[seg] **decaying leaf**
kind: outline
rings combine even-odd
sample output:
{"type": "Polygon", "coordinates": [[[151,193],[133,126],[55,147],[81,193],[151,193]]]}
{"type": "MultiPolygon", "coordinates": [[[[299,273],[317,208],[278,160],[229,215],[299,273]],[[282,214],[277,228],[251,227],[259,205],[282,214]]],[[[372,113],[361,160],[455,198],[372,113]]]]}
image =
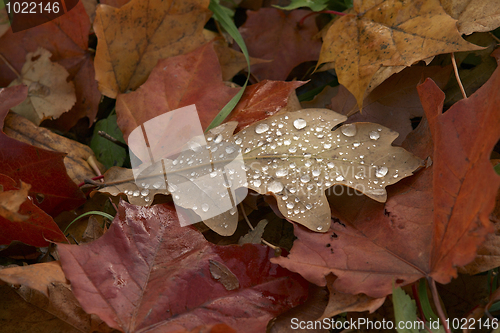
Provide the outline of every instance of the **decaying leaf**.
{"type": "Polygon", "coordinates": [[[458,20],[457,25],[460,33],[468,35],[474,32],[485,32],[493,30],[500,26],[500,2],[496,0],[440,0],[442,6],[449,15],[458,20]]]}
{"type": "Polygon", "coordinates": [[[95,64],[96,72],[96,79],[99,83],[99,89],[105,95],[112,98],[116,98],[117,94],[137,89],[140,85],[144,83],[159,60],[186,53],[191,51],[205,43],[202,30],[211,13],[208,9],[209,0],[192,0],[188,1],[172,0],[165,1],[159,0],[146,1],[138,0],[132,0],[119,9],[105,5],[98,6],[94,28],[99,41],[96,52],[95,64]]]}
{"type": "Polygon", "coordinates": [[[359,105],[362,105],[365,92],[373,77],[382,66],[409,66],[416,62],[437,54],[481,49],[481,47],[471,44],[462,39],[456,27],[456,22],[444,12],[438,0],[421,0],[404,2],[391,0],[379,0],[368,2],[356,0],[353,7],[356,14],[349,14],[336,20],[326,34],[319,59],[318,64],[333,62],[340,82],[354,95],[359,105]]]}
{"type": "Polygon", "coordinates": [[[20,207],[27,199],[29,190],[31,185],[21,182],[19,190],[13,190],[7,191],[3,183],[8,180],[6,176],[0,174],[0,178],[2,181],[0,192],[0,216],[12,222],[18,222],[25,221],[29,217],[18,213],[20,207]]]}
{"type": "Polygon", "coordinates": [[[239,241],[238,242],[239,245],[248,244],[246,243],[255,244],[259,244],[261,243],[261,239],[265,228],[268,223],[268,222],[265,218],[258,223],[254,230],[252,230],[245,235],[241,237],[239,241]]]}
{"type": "Polygon", "coordinates": [[[209,269],[211,274],[213,278],[223,284],[226,290],[233,290],[239,288],[239,281],[237,277],[222,263],[215,260],[209,260],[209,269]]]}
{"type": "Polygon", "coordinates": [[[73,82],[67,82],[67,78],[69,74],[64,67],[56,63],[50,62],[51,53],[47,50],[43,48],[39,48],[36,52],[26,54],[26,62],[23,67],[21,73],[21,77],[13,81],[9,86],[24,84],[28,86],[28,98],[23,102],[17,106],[12,108],[13,111],[23,116],[38,125],[45,119],[57,118],[72,108],[76,101],[75,89],[73,82]]]}
{"type": "Polygon", "coordinates": [[[247,244],[243,246],[219,246],[209,243],[199,232],[188,227],[181,227],[173,205],[157,205],[153,207],[138,207],[122,202],[109,231],[95,242],[79,246],[58,245],[62,266],[76,296],[85,312],[98,314],[109,326],[128,332],[147,331],[153,329],[157,332],[190,330],[200,325],[224,323],[240,332],[254,333],[264,331],[269,320],[275,316],[304,301],[307,294],[307,283],[300,277],[270,263],[269,258],[273,256],[273,251],[261,245],[247,244]],[[222,264],[240,281],[234,290],[228,290],[220,281],[213,278],[210,269],[210,261],[222,264]]]}
{"type": "Polygon", "coordinates": [[[207,147],[203,148],[198,144],[185,151],[173,160],[167,159],[155,163],[135,181],[143,188],[133,191],[118,187],[116,182],[111,184],[114,188],[113,192],[122,191],[136,202],[141,201],[143,205],[149,205],[153,198],[151,189],[157,189],[161,186],[174,194],[177,205],[194,210],[211,229],[223,235],[231,235],[236,229],[237,218],[236,207],[225,207],[229,187],[234,198],[236,188],[247,187],[261,194],[271,193],[276,197],[280,212],[287,218],[300,223],[315,231],[326,232],[330,225],[330,210],[324,191],[336,184],[349,186],[375,200],[382,202],[386,200],[386,187],[413,173],[421,164],[420,160],[403,149],[391,146],[391,142],[397,137],[397,133],[377,124],[368,123],[346,124],[332,131],[335,126],[346,120],[344,116],[327,109],[306,109],[300,111],[278,114],[253,124],[232,136],[236,123],[230,122],[213,129],[206,135],[207,147]],[[171,179],[190,180],[182,191],[161,183],[152,184],[151,178],[164,173],[171,179]],[[213,184],[204,186],[193,181],[224,175],[228,177],[228,188],[214,189],[213,184]],[[214,208],[225,212],[221,216],[207,220],[214,208]],[[244,164],[232,164],[241,152],[244,164]],[[246,178],[242,176],[240,167],[246,171],[246,178]]]}
{"type": "Polygon", "coordinates": [[[97,176],[96,172],[90,164],[97,166],[104,173],[104,167],[97,161],[95,156],[91,149],[86,145],[80,143],[57,134],[45,128],[34,125],[32,122],[21,116],[11,112],[9,112],[5,118],[4,129],[5,134],[12,138],[30,145],[48,150],[67,154],[64,158],[64,164],[69,177],[78,185],[85,180],[97,176]]]}
{"type": "Polygon", "coordinates": [[[302,26],[298,27],[299,20],[311,12],[304,10],[294,10],[289,12],[280,10],[275,8],[262,8],[256,12],[248,11],[248,17],[246,21],[239,29],[251,56],[272,61],[268,63],[258,64],[252,66],[252,74],[261,80],[265,79],[272,80],[285,80],[293,68],[302,63],[308,61],[315,61],[318,59],[321,46],[321,42],[313,38],[318,32],[318,30],[314,20],[306,20],[302,26]]]}

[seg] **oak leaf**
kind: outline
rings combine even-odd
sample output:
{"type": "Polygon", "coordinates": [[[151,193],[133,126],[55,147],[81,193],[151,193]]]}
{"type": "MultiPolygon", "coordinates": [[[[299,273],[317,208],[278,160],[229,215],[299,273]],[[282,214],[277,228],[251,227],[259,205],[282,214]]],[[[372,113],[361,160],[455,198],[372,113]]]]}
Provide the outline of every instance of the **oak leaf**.
{"type": "Polygon", "coordinates": [[[273,256],[273,251],[261,245],[219,246],[211,244],[198,232],[188,227],[180,227],[173,205],[158,205],[148,208],[135,206],[122,202],[109,231],[95,242],[80,246],[58,245],[63,269],[78,300],[87,313],[97,313],[109,326],[128,332],[147,330],[166,332],[185,329],[190,330],[201,325],[224,323],[240,332],[255,332],[264,331],[269,320],[278,314],[304,301],[307,294],[307,283],[300,277],[269,263],[269,258],[273,256]],[[238,281],[239,287],[230,291],[210,273],[210,261],[223,264],[238,281]]]}
{"type": "Polygon", "coordinates": [[[337,277],[332,287],[339,291],[353,294],[364,293],[373,297],[381,297],[391,293],[394,281],[396,286],[405,285],[425,276],[430,277],[440,283],[448,283],[456,274],[456,266],[463,266],[474,259],[478,247],[492,229],[488,217],[494,206],[500,178],[494,171],[489,160],[491,151],[500,137],[500,114],[498,110],[500,95],[495,93],[500,85],[500,71],[498,67],[488,82],[470,97],[457,103],[443,114],[442,109],[445,94],[428,78],[418,89],[429,124],[424,120],[415,131],[409,134],[402,147],[423,158],[429,156],[433,163],[413,177],[403,180],[398,186],[389,189],[389,198],[385,205],[354,197],[331,200],[332,214],[337,218],[327,234],[317,234],[300,227],[295,228],[296,240],[288,258],[272,259],[277,263],[301,274],[310,281],[319,285],[326,285],[325,276],[333,272],[337,277]]]}
{"type": "MultiPolygon", "coordinates": [[[[40,46],[52,53],[51,60],[65,67],[70,74],[69,80],[74,82],[77,101],[71,110],[63,114],[60,118],[53,122],[54,126],[67,130],[75,125],[80,118],[89,117],[89,123],[92,124],[97,113],[101,95],[97,88],[93,60],[93,53],[89,51],[89,43],[90,21],[80,0],[73,9],[63,15],[46,23],[26,30],[14,33],[9,29],[0,39],[0,52],[14,69],[19,73],[24,65],[27,53],[35,52],[40,46]]],[[[5,62],[0,61],[0,86],[6,86],[18,76],[5,62]]]]}
{"type": "Polygon", "coordinates": [[[12,108],[13,111],[23,116],[38,126],[44,119],[57,118],[65,112],[69,111],[76,102],[75,90],[72,82],[67,82],[68,73],[63,66],[50,61],[51,53],[41,47],[37,51],[26,54],[26,62],[23,66],[21,73],[21,77],[11,82],[10,86],[24,84],[28,86],[28,98],[20,104],[12,108]]]}
{"type": "Polygon", "coordinates": [[[137,89],[140,85],[144,83],[159,60],[187,53],[204,44],[203,27],[208,20],[211,13],[208,9],[209,0],[191,0],[187,1],[171,0],[166,1],[158,0],[147,1],[137,0],[132,0],[119,9],[105,5],[98,5],[94,27],[99,42],[97,47],[95,60],[96,76],[100,91],[105,95],[112,98],[116,98],[117,94],[137,89]]]}
{"type": "MultiPolygon", "coordinates": [[[[56,215],[63,211],[75,208],[85,202],[85,197],[78,187],[68,176],[63,162],[64,154],[38,148],[11,138],[1,131],[0,136],[0,171],[16,181],[21,180],[31,185],[30,196],[35,198],[37,205],[49,215],[56,215]]],[[[26,98],[28,91],[27,86],[16,86],[0,90],[0,128],[4,127],[4,119],[10,108],[20,103],[26,98]]]]}
{"type": "MultiPolygon", "coordinates": [[[[169,111],[193,104],[195,103],[202,128],[206,129],[213,119],[230,99],[238,92],[237,88],[227,87],[222,80],[220,66],[215,52],[212,43],[206,43],[192,52],[182,55],[161,60],[156,65],[148,79],[137,91],[118,95],[116,108],[118,125],[122,131],[126,141],[133,130],[145,122],[169,111]]],[[[169,133],[165,133],[166,141],[169,133]]]]}
{"type": "Polygon", "coordinates": [[[481,49],[481,47],[469,43],[462,39],[456,27],[455,21],[444,12],[438,0],[421,0],[404,2],[392,0],[379,0],[367,2],[355,0],[353,8],[356,14],[348,14],[336,20],[325,35],[318,64],[333,62],[340,84],[344,85],[355,97],[361,108],[366,90],[376,72],[383,66],[409,66],[418,61],[438,54],[481,49]]]}
{"type": "Polygon", "coordinates": [[[294,10],[290,12],[286,12],[275,8],[262,8],[256,12],[247,11],[248,19],[239,29],[251,56],[273,61],[269,63],[252,65],[252,74],[261,80],[265,79],[272,80],[285,80],[292,69],[301,63],[308,61],[317,61],[321,45],[320,41],[312,38],[319,32],[314,21],[315,20],[306,20],[302,26],[298,26],[299,21],[310,12],[306,10],[294,10]]]}

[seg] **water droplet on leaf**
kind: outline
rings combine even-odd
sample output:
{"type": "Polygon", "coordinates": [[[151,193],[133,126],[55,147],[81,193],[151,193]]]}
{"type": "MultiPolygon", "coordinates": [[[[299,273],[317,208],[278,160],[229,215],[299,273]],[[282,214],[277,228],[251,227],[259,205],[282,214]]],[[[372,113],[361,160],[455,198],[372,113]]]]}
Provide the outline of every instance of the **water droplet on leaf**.
{"type": "Polygon", "coordinates": [[[294,127],[299,130],[305,128],[307,124],[307,123],[304,119],[300,118],[297,118],[293,123],[294,127]]]}
{"type": "Polygon", "coordinates": [[[341,131],[344,135],[348,137],[352,137],[352,136],[356,135],[357,131],[356,125],[354,124],[348,124],[343,126],[342,125],[341,131]]]}

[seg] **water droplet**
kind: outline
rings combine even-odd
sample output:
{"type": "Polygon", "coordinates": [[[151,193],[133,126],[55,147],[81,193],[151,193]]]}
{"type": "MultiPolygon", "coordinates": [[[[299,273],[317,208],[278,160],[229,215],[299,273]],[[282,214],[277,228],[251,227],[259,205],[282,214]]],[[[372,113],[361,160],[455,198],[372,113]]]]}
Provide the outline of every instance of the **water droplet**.
{"type": "Polygon", "coordinates": [[[302,181],[300,182],[306,183],[310,181],[310,177],[307,175],[303,175],[304,176],[301,176],[300,180],[302,181]]]}
{"type": "Polygon", "coordinates": [[[344,135],[348,137],[352,137],[352,136],[356,135],[357,131],[356,125],[354,124],[348,124],[343,126],[342,125],[341,131],[344,135]]]}
{"type": "Polygon", "coordinates": [[[300,118],[297,118],[293,123],[294,127],[299,130],[305,128],[307,124],[307,123],[304,119],[300,118]]]}
{"type": "Polygon", "coordinates": [[[149,190],[145,189],[146,190],[142,190],[140,194],[143,196],[147,196],[149,194],[149,190]]]}
{"type": "Polygon", "coordinates": [[[235,215],[237,212],[237,208],[235,207],[231,208],[229,211],[230,215],[235,215]]]}
{"type": "Polygon", "coordinates": [[[282,183],[277,181],[273,181],[268,187],[269,192],[278,193],[282,191],[284,187],[282,183]]]}
{"type": "Polygon", "coordinates": [[[161,187],[161,183],[157,182],[158,183],[154,183],[153,186],[154,189],[159,189],[161,187]]]}
{"type": "Polygon", "coordinates": [[[257,144],[258,147],[262,146],[264,143],[263,141],[259,141],[257,144]]]}
{"type": "Polygon", "coordinates": [[[309,153],[305,153],[304,156],[306,158],[311,158],[312,155],[309,153]]]}
{"type": "Polygon", "coordinates": [[[225,150],[227,154],[231,154],[237,150],[235,148],[231,146],[227,146],[225,150]]]}
{"type": "Polygon", "coordinates": [[[140,195],[140,191],[137,190],[133,192],[133,196],[136,197],[138,197],[140,195]]]}
{"type": "Polygon", "coordinates": [[[288,202],[286,206],[288,209],[293,209],[294,207],[294,203],[290,202],[288,202]]]}
{"type": "Polygon", "coordinates": [[[293,169],[294,168],[296,167],[296,164],[292,162],[292,163],[289,164],[289,167],[293,169]]]}
{"type": "Polygon", "coordinates": [[[315,177],[316,177],[320,176],[321,172],[319,169],[316,169],[312,171],[312,175],[315,177]]]}
{"type": "Polygon", "coordinates": [[[297,147],[290,147],[289,150],[290,153],[295,153],[297,151],[297,147]]]}
{"type": "Polygon", "coordinates": [[[324,228],[322,226],[318,226],[316,229],[319,231],[320,231],[324,228]]]}
{"type": "Polygon", "coordinates": [[[236,144],[240,145],[242,143],[242,139],[241,138],[237,138],[235,141],[236,144]]]}
{"type": "Polygon", "coordinates": [[[283,177],[288,175],[288,171],[285,169],[278,169],[276,172],[276,176],[279,177],[283,177]]]}
{"type": "Polygon", "coordinates": [[[381,166],[383,167],[378,168],[375,173],[376,177],[381,178],[385,176],[388,172],[388,168],[384,166],[381,166]]]}
{"type": "Polygon", "coordinates": [[[305,208],[306,206],[306,209],[310,210],[312,208],[312,204],[306,204],[305,208]]]}
{"type": "Polygon", "coordinates": [[[210,148],[211,152],[213,152],[217,151],[218,147],[216,146],[211,146],[210,148]]]}
{"type": "Polygon", "coordinates": [[[151,199],[149,197],[145,197],[147,198],[144,198],[145,202],[149,202],[151,199]]]}
{"type": "Polygon", "coordinates": [[[334,166],[335,166],[333,162],[328,162],[327,164],[328,168],[334,168],[334,166]]]}
{"type": "Polygon", "coordinates": [[[314,130],[316,130],[316,132],[320,132],[324,130],[323,129],[322,127],[318,127],[314,130]]]}
{"type": "Polygon", "coordinates": [[[331,148],[332,145],[329,143],[325,143],[324,146],[325,149],[327,149],[331,148]]]}
{"type": "Polygon", "coordinates": [[[291,140],[290,139],[286,139],[286,141],[285,139],[283,143],[286,145],[290,145],[291,144],[291,140]]]}
{"type": "Polygon", "coordinates": [[[353,147],[359,147],[360,145],[360,143],[359,142],[355,142],[354,144],[353,142],[353,147]]]}
{"type": "Polygon", "coordinates": [[[256,126],[255,131],[257,134],[261,134],[267,131],[268,131],[269,127],[266,123],[261,123],[256,126]]]}
{"type": "Polygon", "coordinates": [[[254,180],[253,183],[253,185],[256,187],[260,187],[261,185],[261,181],[257,179],[258,180],[254,180]]]}
{"type": "Polygon", "coordinates": [[[380,134],[378,132],[374,131],[370,132],[369,135],[370,139],[374,140],[378,140],[380,138],[380,134]]]}
{"type": "Polygon", "coordinates": [[[174,166],[178,164],[178,160],[173,160],[172,162],[172,166],[173,164],[174,166]]]}
{"type": "Polygon", "coordinates": [[[201,207],[203,211],[203,212],[207,212],[209,209],[209,205],[205,203],[204,204],[203,203],[201,207]]]}
{"type": "Polygon", "coordinates": [[[290,193],[294,194],[297,190],[295,189],[297,188],[292,187],[288,189],[290,193]]]}
{"type": "Polygon", "coordinates": [[[244,152],[245,153],[249,153],[251,149],[248,147],[247,147],[244,152]]]}
{"type": "Polygon", "coordinates": [[[336,177],[336,181],[343,181],[344,179],[345,178],[341,175],[340,175],[336,177]]]}
{"type": "Polygon", "coordinates": [[[210,177],[212,178],[216,177],[218,173],[216,172],[218,171],[214,171],[210,173],[210,177]]]}
{"type": "Polygon", "coordinates": [[[308,168],[313,164],[309,161],[307,161],[306,163],[305,161],[305,166],[308,168]]]}
{"type": "Polygon", "coordinates": [[[213,141],[214,143],[218,143],[222,142],[223,137],[222,136],[221,134],[220,134],[216,136],[213,141]]]}

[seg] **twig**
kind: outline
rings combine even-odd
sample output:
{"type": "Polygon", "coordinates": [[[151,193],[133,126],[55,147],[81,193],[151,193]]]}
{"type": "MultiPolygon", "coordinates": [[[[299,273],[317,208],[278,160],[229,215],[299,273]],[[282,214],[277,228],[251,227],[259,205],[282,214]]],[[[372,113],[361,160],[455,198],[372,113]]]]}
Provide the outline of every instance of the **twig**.
{"type": "Polygon", "coordinates": [[[459,86],[464,99],[467,99],[467,96],[461,81],[459,75],[455,57],[453,52],[452,54],[451,52],[451,58],[455,75],[457,82],[459,86]]]}
{"type": "Polygon", "coordinates": [[[447,324],[446,320],[446,316],[445,316],[442,308],[441,305],[435,282],[431,277],[427,277],[428,281],[432,294],[434,303],[436,307],[438,314],[439,317],[443,324],[444,329],[446,333],[451,333],[449,326],[447,324]]]}
{"type": "Polygon", "coordinates": [[[121,142],[115,138],[106,133],[107,132],[102,131],[98,131],[98,134],[102,137],[108,140],[117,145],[126,149],[130,148],[125,143],[121,142]]]}
{"type": "MultiPolygon", "coordinates": [[[[85,184],[89,184],[93,185],[98,184],[99,186],[103,184],[101,183],[96,182],[94,183],[89,183],[88,180],[85,180],[85,181],[77,185],[79,186],[77,187],[81,187],[85,185],[85,184]]],[[[99,180],[104,178],[104,176],[102,175],[94,177],[90,180],[94,181],[99,180]]]]}
{"type": "Polygon", "coordinates": [[[8,61],[0,52],[0,60],[1,58],[4,62],[15,75],[19,78],[21,78],[21,76],[17,71],[8,61]]]}
{"type": "Polygon", "coordinates": [[[498,44],[499,43],[500,45],[500,39],[493,34],[492,32],[488,32],[492,38],[496,40],[498,44]]]}

